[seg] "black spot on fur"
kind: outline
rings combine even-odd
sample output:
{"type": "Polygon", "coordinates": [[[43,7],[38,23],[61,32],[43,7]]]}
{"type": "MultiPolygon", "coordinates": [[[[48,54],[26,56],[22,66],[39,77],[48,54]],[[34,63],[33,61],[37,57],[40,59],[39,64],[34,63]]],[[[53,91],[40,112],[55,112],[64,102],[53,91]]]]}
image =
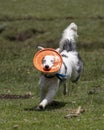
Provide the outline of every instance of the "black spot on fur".
{"type": "Polygon", "coordinates": [[[76,50],[76,46],[75,43],[73,43],[67,39],[67,40],[64,41],[63,50],[66,50],[67,52],[71,51],[75,51],[76,50]]]}
{"type": "Polygon", "coordinates": [[[79,68],[78,68],[77,72],[80,73],[81,73],[83,67],[83,63],[81,58],[79,54],[77,55],[79,60],[78,63],[79,68]]]}
{"type": "Polygon", "coordinates": [[[62,54],[62,57],[68,58],[68,56],[64,54],[62,54]]]}

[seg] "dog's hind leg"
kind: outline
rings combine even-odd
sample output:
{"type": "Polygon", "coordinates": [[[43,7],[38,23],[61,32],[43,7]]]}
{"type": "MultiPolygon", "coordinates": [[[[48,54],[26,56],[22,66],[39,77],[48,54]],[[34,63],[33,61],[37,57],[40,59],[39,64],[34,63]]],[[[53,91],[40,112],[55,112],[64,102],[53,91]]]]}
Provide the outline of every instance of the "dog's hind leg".
{"type": "Polygon", "coordinates": [[[63,93],[65,96],[68,92],[68,90],[66,82],[64,82],[63,84],[64,90],[63,88],[63,93]]]}

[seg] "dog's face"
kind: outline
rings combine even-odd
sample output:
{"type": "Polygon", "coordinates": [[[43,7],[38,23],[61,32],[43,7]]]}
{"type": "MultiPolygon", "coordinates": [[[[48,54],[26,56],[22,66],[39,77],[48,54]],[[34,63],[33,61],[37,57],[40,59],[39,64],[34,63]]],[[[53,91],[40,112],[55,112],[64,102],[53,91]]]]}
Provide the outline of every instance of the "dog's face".
{"type": "Polygon", "coordinates": [[[45,56],[42,61],[43,66],[46,71],[47,69],[47,71],[51,69],[54,64],[54,56],[45,56]]]}

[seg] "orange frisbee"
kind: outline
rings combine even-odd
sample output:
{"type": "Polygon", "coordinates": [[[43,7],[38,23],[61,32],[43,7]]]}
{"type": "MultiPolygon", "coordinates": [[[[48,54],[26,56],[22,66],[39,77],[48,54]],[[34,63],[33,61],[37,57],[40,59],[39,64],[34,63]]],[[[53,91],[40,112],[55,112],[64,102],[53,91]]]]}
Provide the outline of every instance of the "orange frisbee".
{"type": "Polygon", "coordinates": [[[54,73],[58,71],[61,67],[62,63],[62,56],[54,49],[50,48],[46,48],[44,49],[43,49],[37,52],[34,57],[33,60],[33,64],[36,69],[44,73],[54,73]],[[43,66],[42,61],[45,56],[48,56],[46,55],[50,56],[54,56],[54,64],[51,68],[50,70],[45,70],[43,66]]]}

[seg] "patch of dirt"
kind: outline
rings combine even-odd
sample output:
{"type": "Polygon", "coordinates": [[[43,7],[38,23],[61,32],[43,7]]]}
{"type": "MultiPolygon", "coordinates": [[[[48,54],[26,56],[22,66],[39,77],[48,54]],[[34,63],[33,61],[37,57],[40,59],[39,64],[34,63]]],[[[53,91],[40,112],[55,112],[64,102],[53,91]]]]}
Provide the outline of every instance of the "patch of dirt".
{"type": "Polygon", "coordinates": [[[16,34],[8,35],[5,37],[11,41],[25,41],[30,38],[35,34],[42,34],[46,32],[42,30],[30,29],[29,30],[23,31],[16,34]]]}
{"type": "Polygon", "coordinates": [[[87,92],[89,96],[90,95],[97,94],[104,92],[103,88],[100,86],[94,86],[87,92]]]}
{"type": "Polygon", "coordinates": [[[55,17],[43,18],[45,17],[42,18],[30,16],[24,17],[19,17],[15,18],[7,16],[6,16],[2,18],[0,18],[0,21],[10,21],[8,22],[12,21],[10,22],[15,21],[24,21],[22,20],[27,21],[33,20],[42,21],[53,21],[57,19],[78,19],[78,17],[69,16],[61,17],[55,17]]]}
{"type": "Polygon", "coordinates": [[[20,17],[15,18],[7,16],[0,18],[0,21],[10,21],[8,22],[12,21],[10,22],[15,21],[24,21],[22,20],[28,21],[32,20],[43,21],[53,21],[57,19],[62,20],[69,19],[73,20],[74,19],[92,19],[99,20],[103,20],[104,18],[103,16],[98,15],[96,16],[92,16],[88,17],[90,16],[86,17],[76,17],[70,16],[58,17],[54,17],[44,18],[34,17],[32,16],[20,17]]]}
{"type": "Polygon", "coordinates": [[[0,94],[0,99],[27,99],[32,97],[32,95],[30,94],[21,95],[17,95],[13,94],[14,95],[10,94],[0,94]]]}
{"type": "Polygon", "coordinates": [[[6,29],[4,27],[0,27],[0,34],[6,29]]]}
{"type": "Polygon", "coordinates": [[[78,48],[86,50],[91,50],[98,49],[102,48],[100,49],[104,48],[104,43],[102,42],[100,42],[100,45],[97,41],[95,42],[91,42],[93,43],[87,42],[83,42],[85,43],[79,42],[78,47],[78,48]]]}

